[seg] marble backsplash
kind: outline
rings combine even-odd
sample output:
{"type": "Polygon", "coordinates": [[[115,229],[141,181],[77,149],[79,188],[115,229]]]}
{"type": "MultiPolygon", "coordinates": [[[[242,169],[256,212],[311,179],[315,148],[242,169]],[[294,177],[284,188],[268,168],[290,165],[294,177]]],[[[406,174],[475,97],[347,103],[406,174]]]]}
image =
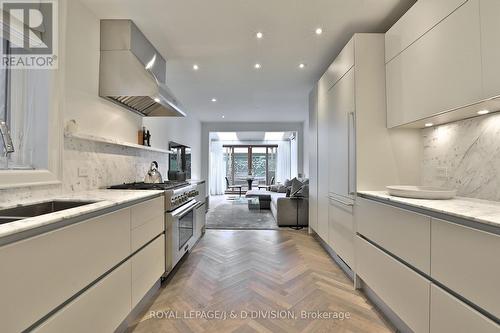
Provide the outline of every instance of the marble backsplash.
{"type": "Polygon", "coordinates": [[[153,160],[158,162],[161,174],[166,180],[168,167],[168,154],[144,150],[72,138],[65,138],[63,169],[64,169],[63,182],[63,191],[77,191],[108,187],[108,186],[127,182],[142,181],[153,160]],[[84,177],[79,176],[79,169],[86,169],[88,176],[84,177]]]}
{"type": "Polygon", "coordinates": [[[90,190],[100,188],[105,188],[109,186],[126,182],[142,181],[150,165],[151,161],[156,160],[159,165],[159,169],[164,178],[167,178],[168,162],[168,154],[144,150],[72,138],[65,138],[63,156],[63,180],[62,185],[52,185],[17,188],[0,190],[0,202],[6,203],[30,199],[37,199],[75,191],[90,190]],[[79,169],[85,169],[88,176],[79,176],[79,169]]]}
{"type": "Polygon", "coordinates": [[[493,114],[469,119],[431,128],[422,130],[423,145],[422,184],[427,185],[451,187],[458,189],[458,195],[462,196],[495,201],[500,201],[500,114],[493,114]]]}

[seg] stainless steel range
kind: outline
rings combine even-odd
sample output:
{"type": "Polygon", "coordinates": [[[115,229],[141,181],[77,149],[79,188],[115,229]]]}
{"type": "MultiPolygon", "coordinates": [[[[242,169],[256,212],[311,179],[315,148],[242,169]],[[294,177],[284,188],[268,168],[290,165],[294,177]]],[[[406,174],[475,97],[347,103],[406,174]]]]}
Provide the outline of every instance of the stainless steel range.
{"type": "Polygon", "coordinates": [[[194,229],[196,224],[195,217],[196,219],[195,208],[199,205],[195,197],[199,194],[195,187],[197,186],[184,181],[166,181],[162,183],[131,183],[112,186],[109,189],[146,190],[162,190],[165,194],[165,203],[166,243],[166,275],[172,270],[179,261],[190,249],[194,244],[194,229]]]}

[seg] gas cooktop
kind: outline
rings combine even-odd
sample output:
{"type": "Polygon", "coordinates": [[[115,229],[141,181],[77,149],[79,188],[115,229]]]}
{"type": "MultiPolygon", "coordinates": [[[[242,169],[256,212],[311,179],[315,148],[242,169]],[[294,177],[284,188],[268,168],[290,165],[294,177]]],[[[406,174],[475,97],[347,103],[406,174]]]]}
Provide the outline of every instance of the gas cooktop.
{"type": "Polygon", "coordinates": [[[120,189],[143,190],[170,190],[178,188],[189,185],[189,183],[185,181],[166,181],[162,183],[146,183],[142,182],[126,183],[123,184],[110,186],[109,189],[120,189]]]}

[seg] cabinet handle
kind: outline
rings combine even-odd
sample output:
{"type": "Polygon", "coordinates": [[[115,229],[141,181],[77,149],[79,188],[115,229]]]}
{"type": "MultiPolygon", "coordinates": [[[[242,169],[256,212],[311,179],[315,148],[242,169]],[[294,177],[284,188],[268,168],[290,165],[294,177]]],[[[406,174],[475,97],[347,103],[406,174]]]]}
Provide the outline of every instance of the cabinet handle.
{"type": "Polygon", "coordinates": [[[330,195],[329,194],[328,199],[336,202],[346,206],[354,206],[354,203],[352,202],[345,201],[334,197],[330,195]]]}

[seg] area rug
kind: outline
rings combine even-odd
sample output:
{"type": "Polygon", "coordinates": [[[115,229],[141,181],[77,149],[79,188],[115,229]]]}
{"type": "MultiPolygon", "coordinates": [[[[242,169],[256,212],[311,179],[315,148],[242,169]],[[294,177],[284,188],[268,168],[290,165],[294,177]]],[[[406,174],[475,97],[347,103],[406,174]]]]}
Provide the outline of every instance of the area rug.
{"type": "Polygon", "coordinates": [[[210,198],[210,208],[206,217],[206,229],[251,229],[256,230],[267,229],[278,229],[277,224],[270,210],[249,210],[246,198],[230,197],[223,196],[225,197],[210,198]]]}

